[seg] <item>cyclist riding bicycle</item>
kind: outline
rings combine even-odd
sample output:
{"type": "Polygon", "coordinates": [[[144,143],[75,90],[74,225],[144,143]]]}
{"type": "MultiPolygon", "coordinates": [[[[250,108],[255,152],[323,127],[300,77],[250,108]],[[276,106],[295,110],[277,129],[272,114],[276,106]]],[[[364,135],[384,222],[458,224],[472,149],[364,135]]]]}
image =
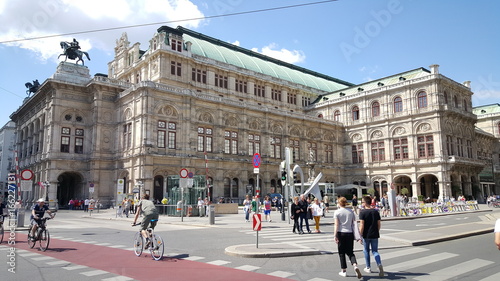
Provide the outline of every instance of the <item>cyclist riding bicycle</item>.
{"type": "Polygon", "coordinates": [[[141,235],[145,238],[146,242],[146,250],[150,246],[151,242],[149,239],[149,236],[146,230],[148,227],[155,228],[159,215],[159,214],[153,202],[149,200],[149,194],[144,194],[141,200],[136,204],[137,208],[134,219],[132,225],[135,225],[142,210],[143,218],[141,224],[141,235]]]}
{"type": "Polygon", "coordinates": [[[32,227],[32,231],[31,236],[34,241],[35,239],[35,235],[39,225],[42,221],[41,220],[44,216],[46,212],[51,215],[51,218],[55,217],[54,216],[49,209],[47,205],[45,205],[45,201],[44,198],[41,198],[37,200],[37,204],[35,204],[32,208],[32,213],[30,219],[32,227]]]}

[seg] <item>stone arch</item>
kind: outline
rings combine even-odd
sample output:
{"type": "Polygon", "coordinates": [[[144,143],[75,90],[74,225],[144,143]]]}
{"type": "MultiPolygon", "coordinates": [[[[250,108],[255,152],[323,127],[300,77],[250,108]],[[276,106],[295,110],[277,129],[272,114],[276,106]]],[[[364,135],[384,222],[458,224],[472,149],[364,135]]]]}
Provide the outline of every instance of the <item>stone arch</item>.
{"type": "Polygon", "coordinates": [[[378,130],[374,130],[370,135],[370,139],[375,140],[380,139],[384,137],[384,135],[382,131],[377,129],[378,130]]]}
{"type": "Polygon", "coordinates": [[[289,133],[291,136],[295,136],[299,137],[302,136],[302,131],[298,126],[294,125],[292,125],[289,129],[289,133]]]}
{"type": "Polygon", "coordinates": [[[277,135],[281,135],[285,134],[284,130],[282,125],[276,122],[272,122],[269,126],[269,129],[271,133],[277,135]]]}
{"type": "Polygon", "coordinates": [[[160,105],[162,106],[158,106],[158,107],[155,111],[157,115],[168,116],[177,118],[179,114],[178,115],[178,111],[174,106],[170,105],[160,105]]]}
{"type": "Polygon", "coordinates": [[[351,135],[350,138],[353,142],[358,142],[363,140],[363,136],[362,135],[358,133],[355,133],[351,135]]]}
{"type": "Polygon", "coordinates": [[[262,122],[255,118],[253,118],[248,121],[248,125],[249,129],[254,130],[260,130],[262,127],[262,122]]]}
{"type": "Polygon", "coordinates": [[[89,195],[85,191],[84,177],[81,173],[74,171],[65,171],[58,175],[57,180],[57,198],[59,206],[64,208],[68,206],[68,202],[72,199],[84,199],[84,197],[89,195]]]}
{"type": "Polygon", "coordinates": [[[431,131],[433,129],[431,124],[427,122],[423,122],[423,123],[417,125],[416,128],[416,132],[419,133],[425,133],[431,131]]]}
{"type": "Polygon", "coordinates": [[[223,121],[225,126],[238,127],[241,123],[241,121],[236,114],[234,114],[228,113],[230,114],[226,114],[223,118],[223,121]]]}
{"type": "Polygon", "coordinates": [[[209,112],[202,109],[198,115],[198,116],[197,120],[202,122],[209,123],[213,124],[215,119],[212,113],[209,112]]]}

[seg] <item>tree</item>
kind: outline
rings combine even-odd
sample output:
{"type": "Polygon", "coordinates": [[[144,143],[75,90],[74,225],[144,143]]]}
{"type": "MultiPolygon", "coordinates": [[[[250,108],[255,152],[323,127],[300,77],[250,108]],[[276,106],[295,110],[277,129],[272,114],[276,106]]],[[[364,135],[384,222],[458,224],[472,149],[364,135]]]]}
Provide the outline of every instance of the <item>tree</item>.
{"type": "Polygon", "coordinates": [[[410,193],[409,192],[408,188],[404,187],[406,188],[402,188],[400,192],[401,192],[402,195],[406,195],[410,193]]]}

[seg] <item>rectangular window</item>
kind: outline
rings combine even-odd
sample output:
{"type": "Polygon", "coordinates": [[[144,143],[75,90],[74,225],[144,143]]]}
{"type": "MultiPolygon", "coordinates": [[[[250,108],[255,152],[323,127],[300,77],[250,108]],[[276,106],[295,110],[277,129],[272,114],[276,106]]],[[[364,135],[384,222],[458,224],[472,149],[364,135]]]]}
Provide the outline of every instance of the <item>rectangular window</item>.
{"type": "Polygon", "coordinates": [[[463,139],[461,138],[457,138],[457,152],[458,156],[463,157],[464,155],[463,139]]]}
{"type": "Polygon", "coordinates": [[[158,148],[165,148],[166,146],[166,121],[159,120],[158,123],[157,128],[158,126],[158,131],[157,144],[158,148]]]}
{"type": "Polygon", "coordinates": [[[212,152],[212,147],[213,149],[212,142],[213,132],[211,128],[198,127],[198,151],[202,152],[204,151],[208,152],[212,152]]]}
{"type": "Polygon", "coordinates": [[[260,135],[253,134],[249,134],[248,137],[248,155],[252,156],[253,155],[256,153],[260,153],[260,135]]]}
{"type": "Polygon", "coordinates": [[[168,125],[168,141],[167,139],[169,149],[175,149],[176,147],[176,123],[172,122],[169,122],[168,125]]]}
{"type": "Polygon", "coordinates": [[[434,136],[418,136],[417,139],[418,154],[419,158],[425,158],[434,156],[433,137],[434,136]]]}
{"type": "Polygon", "coordinates": [[[363,150],[363,146],[362,144],[358,144],[356,145],[352,145],[352,158],[353,164],[363,163],[363,155],[364,157],[363,150]]]}
{"type": "Polygon", "coordinates": [[[174,39],[171,39],[171,49],[178,52],[182,52],[182,42],[178,40],[174,39]]]}
{"type": "Polygon", "coordinates": [[[224,135],[225,139],[224,141],[225,145],[224,149],[224,153],[236,155],[238,153],[237,149],[238,145],[238,134],[237,132],[229,131],[225,131],[224,135]]]}
{"type": "Polygon", "coordinates": [[[277,137],[271,137],[270,142],[270,157],[273,158],[277,159],[281,158],[281,138],[277,137]]]}
{"type": "Polygon", "coordinates": [[[472,142],[471,140],[467,140],[466,142],[467,148],[467,156],[468,158],[472,158],[473,153],[472,150],[472,142]]]}
{"type": "Polygon", "coordinates": [[[181,75],[181,63],[175,62],[176,61],[171,61],[171,75],[175,75],[180,77],[181,75]]]}
{"type": "Polygon", "coordinates": [[[265,97],[265,86],[261,85],[255,85],[254,88],[254,95],[260,97],[265,97]]]}
{"type": "Polygon", "coordinates": [[[297,104],[297,95],[292,93],[287,93],[287,103],[295,105],[297,104]]]}
{"type": "Polygon", "coordinates": [[[383,141],[379,142],[372,142],[371,145],[372,160],[373,162],[377,162],[384,161],[385,159],[385,146],[383,141]]]}
{"type": "Polygon", "coordinates": [[[306,97],[302,96],[302,106],[305,107],[310,105],[311,103],[311,99],[310,97],[306,97]]]}
{"type": "Polygon", "coordinates": [[[447,134],[446,139],[447,152],[449,156],[454,155],[454,151],[453,140],[452,136],[448,135],[447,134]]]}
{"type": "Polygon", "coordinates": [[[326,163],[333,163],[333,145],[326,145],[325,149],[326,159],[326,163]]]}
{"type": "Polygon", "coordinates": [[[194,68],[192,68],[192,81],[198,82],[206,84],[206,81],[207,75],[206,71],[194,68]]]}
{"type": "Polygon", "coordinates": [[[215,85],[216,87],[220,87],[226,89],[228,88],[228,80],[227,76],[223,76],[218,74],[215,74],[215,85]]]}
{"type": "Polygon", "coordinates": [[[290,140],[289,145],[290,143],[290,148],[292,151],[292,157],[293,161],[296,161],[301,160],[300,153],[300,141],[298,140],[290,140]]]}
{"type": "Polygon", "coordinates": [[[124,125],[123,126],[123,148],[125,149],[129,149],[131,146],[131,123],[129,123],[124,125]]]}
{"type": "Polygon", "coordinates": [[[60,151],[62,152],[69,153],[70,139],[70,137],[68,136],[62,136],[61,139],[61,147],[60,151]]]}
{"type": "Polygon", "coordinates": [[[78,154],[83,154],[83,138],[81,138],[77,137],[76,139],[75,137],[75,143],[74,152],[78,154]]]}
{"type": "Polygon", "coordinates": [[[406,159],[410,158],[409,157],[408,142],[407,138],[399,138],[401,139],[396,139],[393,141],[394,157],[395,160],[406,159]]]}
{"type": "Polygon", "coordinates": [[[281,90],[273,89],[271,91],[272,100],[281,101],[282,99],[281,94],[281,90]]]}
{"type": "Polygon", "coordinates": [[[247,93],[247,82],[245,81],[240,80],[236,79],[235,82],[235,89],[237,92],[246,93],[247,93]]]}

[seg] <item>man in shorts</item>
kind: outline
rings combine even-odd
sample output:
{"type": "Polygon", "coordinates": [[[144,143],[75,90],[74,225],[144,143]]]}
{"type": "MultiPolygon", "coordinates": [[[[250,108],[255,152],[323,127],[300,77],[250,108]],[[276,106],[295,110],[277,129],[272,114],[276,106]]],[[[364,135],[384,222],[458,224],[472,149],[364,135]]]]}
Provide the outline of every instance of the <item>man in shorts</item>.
{"type": "Polygon", "coordinates": [[[135,225],[142,210],[143,218],[141,222],[141,232],[142,236],[146,239],[146,248],[150,247],[151,241],[149,240],[149,236],[146,230],[148,227],[155,228],[159,215],[159,214],[153,202],[149,200],[149,194],[144,194],[141,200],[136,204],[137,208],[134,219],[132,225],[135,225]],[[150,221],[155,220],[157,221],[150,221]]]}
{"type": "Polygon", "coordinates": [[[49,209],[47,205],[45,205],[45,201],[43,197],[37,200],[37,204],[35,204],[32,208],[32,212],[30,219],[32,227],[31,236],[34,241],[35,234],[39,225],[41,222],[41,220],[44,216],[45,212],[46,212],[51,215],[52,219],[54,216],[49,209]]]}

